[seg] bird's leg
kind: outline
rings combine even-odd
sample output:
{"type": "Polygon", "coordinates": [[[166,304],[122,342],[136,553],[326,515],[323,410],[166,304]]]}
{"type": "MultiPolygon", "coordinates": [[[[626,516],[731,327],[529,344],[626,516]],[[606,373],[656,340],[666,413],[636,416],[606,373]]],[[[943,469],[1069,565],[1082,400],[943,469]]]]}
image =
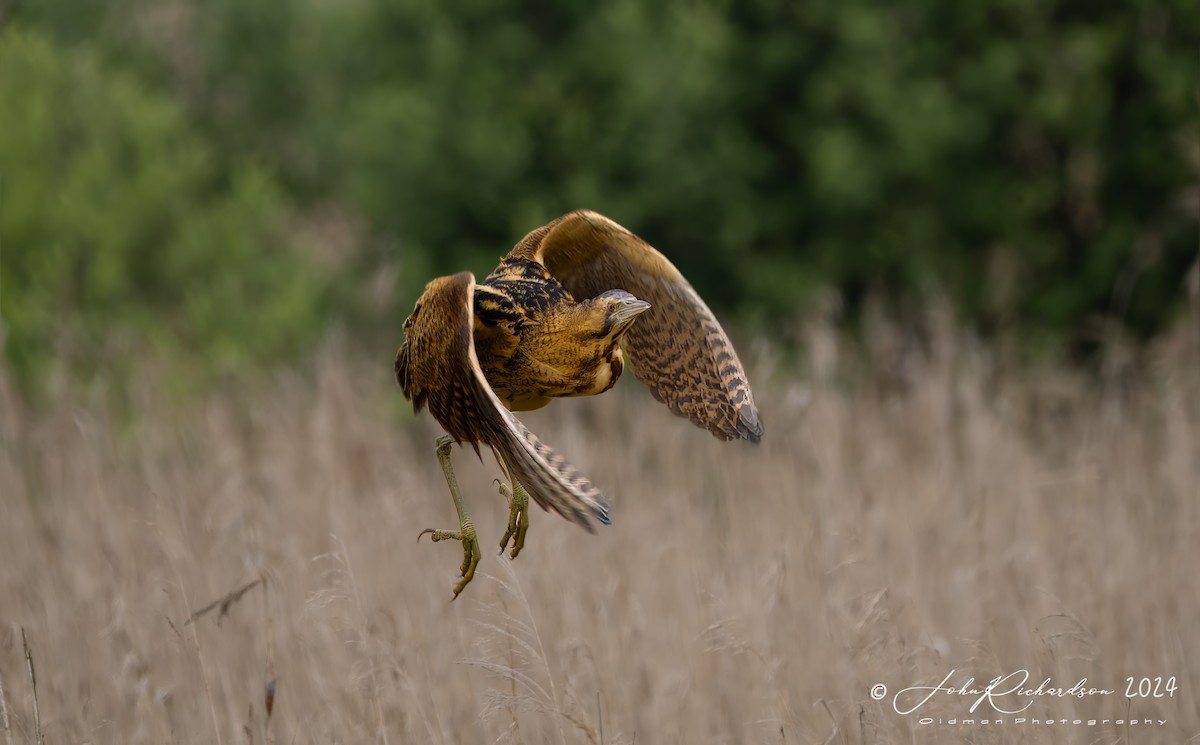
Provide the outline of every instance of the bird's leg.
{"type": "Polygon", "coordinates": [[[500,492],[509,501],[510,509],[510,517],[507,529],[500,543],[502,555],[510,540],[514,540],[511,552],[511,558],[515,559],[523,547],[526,533],[529,525],[528,509],[529,495],[525,488],[510,473],[511,488],[506,484],[498,482],[500,492]]]}
{"type": "Polygon", "coordinates": [[[450,451],[454,441],[450,436],[438,437],[436,452],[441,465],[459,517],[460,529],[456,531],[451,531],[428,529],[424,530],[418,535],[418,539],[427,533],[431,534],[432,541],[437,542],[443,540],[457,540],[462,542],[465,556],[461,569],[462,580],[454,588],[455,599],[472,579],[481,556],[481,551],[474,526],[466,511],[452,467],[450,451]]]}

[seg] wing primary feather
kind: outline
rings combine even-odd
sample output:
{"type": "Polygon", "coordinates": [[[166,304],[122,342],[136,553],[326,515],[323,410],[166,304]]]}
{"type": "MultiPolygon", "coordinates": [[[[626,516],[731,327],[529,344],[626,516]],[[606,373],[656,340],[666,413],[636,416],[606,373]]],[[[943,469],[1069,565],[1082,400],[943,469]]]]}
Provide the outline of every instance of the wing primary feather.
{"type": "Polygon", "coordinates": [[[745,373],[734,347],[710,309],[674,265],[661,253],[615,221],[589,210],[577,210],[529,233],[509,254],[541,262],[575,298],[594,297],[610,289],[623,289],[650,303],[652,308],[637,319],[625,337],[625,347],[635,376],[650,388],[654,398],[719,438],[759,441],[764,433],[745,373]]]}

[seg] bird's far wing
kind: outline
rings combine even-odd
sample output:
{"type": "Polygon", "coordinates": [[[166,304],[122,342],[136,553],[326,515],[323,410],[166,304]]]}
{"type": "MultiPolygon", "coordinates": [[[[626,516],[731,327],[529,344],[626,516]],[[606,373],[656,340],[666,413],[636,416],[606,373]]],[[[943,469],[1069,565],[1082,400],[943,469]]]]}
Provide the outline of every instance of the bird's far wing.
{"type": "Polygon", "coordinates": [[[427,404],[432,415],[457,442],[486,443],[493,448],[512,477],[518,480],[541,507],[554,512],[594,533],[590,518],[609,524],[609,507],[603,495],[556,452],[543,443],[503,406],[488,384],[477,359],[473,341],[474,315],[473,311],[474,277],[465,272],[430,281],[405,325],[405,339],[396,356],[395,373],[405,396],[413,401],[416,410],[427,404]]]}
{"type": "Polygon", "coordinates": [[[593,297],[611,289],[624,289],[653,306],[638,318],[626,334],[626,345],[636,377],[648,386],[657,400],[722,439],[746,439],[757,442],[764,433],[744,370],[730,340],[706,304],[671,262],[647,243],[611,219],[592,211],[576,210],[529,234],[511,252],[540,262],[578,299],[593,297]]]}

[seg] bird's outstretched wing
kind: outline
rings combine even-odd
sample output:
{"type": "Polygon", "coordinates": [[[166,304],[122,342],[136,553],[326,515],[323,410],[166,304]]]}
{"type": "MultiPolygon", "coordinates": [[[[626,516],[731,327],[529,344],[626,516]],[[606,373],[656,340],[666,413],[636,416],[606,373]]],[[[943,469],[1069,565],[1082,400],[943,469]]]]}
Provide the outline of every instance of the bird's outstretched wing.
{"type": "Polygon", "coordinates": [[[609,506],[601,493],[550,447],[543,443],[503,406],[487,382],[477,359],[473,341],[474,315],[473,309],[474,277],[468,271],[430,281],[405,325],[405,339],[396,356],[395,370],[398,383],[417,411],[427,404],[432,415],[458,443],[470,442],[478,453],[478,443],[490,445],[510,473],[542,508],[553,511],[593,532],[591,518],[609,524],[609,506]]]}
{"type": "Polygon", "coordinates": [[[656,399],[721,439],[760,440],[763,431],[745,373],[731,342],[707,305],[668,259],[630,231],[605,216],[584,209],[567,214],[527,235],[509,255],[541,262],[577,300],[592,297],[611,289],[624,289],[653,306],[635,322],[624,339],[636,377],[649,387],[656,399]]]}

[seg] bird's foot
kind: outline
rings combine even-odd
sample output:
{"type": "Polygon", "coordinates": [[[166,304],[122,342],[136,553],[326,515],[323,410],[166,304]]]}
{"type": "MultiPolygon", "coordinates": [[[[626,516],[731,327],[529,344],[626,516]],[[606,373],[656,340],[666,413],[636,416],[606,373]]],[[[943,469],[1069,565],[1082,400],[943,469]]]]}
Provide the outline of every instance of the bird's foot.
{"type": "Polygon", "coordinates": [[[477,566],[482,556],[475,529],[469,518],[463,521],[459,531],[425,529],[418,536],[418,541],[424,534],[430,534],[433,542],[448,540],[456,540],[462,542],[464,550],[464,559],[460,572],[462,578],[454,588],[454,596],[452,600],[457,598],[462,591],[472,580],[477,566]]]}
{"type": "Polygon", "coordinates": [[[511,539],[513,543],[510,557],[515,559],[523,547],[529,524],[528,510],[529,500],[529,494],[520,483],[514,480],[511,487],[497,480],[500,492],[509,501],[510,509],[510,519],[505,533],[500,542],[500,554],[503,554],[511,539]]]}

